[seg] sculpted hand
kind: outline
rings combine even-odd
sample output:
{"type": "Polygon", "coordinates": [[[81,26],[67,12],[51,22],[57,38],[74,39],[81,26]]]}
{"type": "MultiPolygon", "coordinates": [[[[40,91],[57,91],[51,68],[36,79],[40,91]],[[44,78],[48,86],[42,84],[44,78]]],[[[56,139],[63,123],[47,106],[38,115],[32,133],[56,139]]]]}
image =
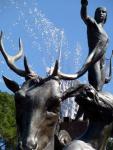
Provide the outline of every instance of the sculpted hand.
{"type": "Polygon", "coordinates": [[[88,4],[88,0],[81,0],[81,4],[87,6],[88,4]]]}
{"type": "Polygon", "coordinates": [[[59,140],[61,144],[66,146],[67,145],[71,142],[72,139],[71,138],[69,134],[66,130],[60,130],[58,137],[59,140]]]}

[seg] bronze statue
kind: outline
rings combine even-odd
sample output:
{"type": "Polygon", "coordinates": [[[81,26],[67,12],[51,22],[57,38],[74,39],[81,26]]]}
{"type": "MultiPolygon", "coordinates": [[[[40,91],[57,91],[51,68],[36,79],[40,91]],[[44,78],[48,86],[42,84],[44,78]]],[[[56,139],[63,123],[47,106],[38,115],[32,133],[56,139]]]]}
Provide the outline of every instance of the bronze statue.
{"type": "MultiPolygon", "coordinates": [[[[79,71],[73,75],[65,74],[59,71],[60,78],[61,77],[66,78],[64,79],[71,80],[76,79],[81,76],[88,70],[88,78],[89,82],[97,91],[101,91],[104,84],[109,82],[111,78],[111,63],[110,65],[110,69],[109,76],[110,77],[106,78],[105,71],[105,55],[108,42],[108,36],[106,32],[104,31],[103,27],[106,21],[107,17],[107,12],[106,8],[102,7],[97,8],[95,12],[95,16],[94,19],[88,16],[87,13],[87,9],[88,1],[86,0],[81,0],[82,7],[81,8],[81,16],[83,20],[87,26],[87,35],[88,39],[89,53],[87,58],[85,62],[79,71]]],[[[112,54],[111,56],[110,60],[112,58],[112,54]]]]}
{"type": "MultiPolygon", "coordinates": [[[[103,92],[101,91],[103,86],[111,77],[111,62],[110,64],[110,72],[109,76],[110,78],[106,80],[105,73],[105,55],[106,49],[108,42],[108,37],[106,33],[103,28],[103,26],[106,22],[107,14],[106,8],[101,7],[97,8],[95,14],[95,18],[93,19],[87,15],[87,10],[88,0],[81,0],[82,7],[81,8],[81,16],[87,26],[88,43],[89,49],[89,54],[85,63],[79,71],[73,75],[69,75],[62,73],[58,70],[58,61],[56,61],[56,64],[52,72],[52,74],[45,78],[41,78],[38,74],[36,74],[31,70],[27,64],[26,57],[24,60],[24,64],[25,70],[18,69],[14,63],[22,56],[23,52],[23,48],[21,40],[19,40],[19,53],[13,57],[8,55],[5,50],[3,45],[2,36],[3,36],[1,31],[0,38],[0,50],[7,64],[14,72],[20,76],[25,77],[25,81],[21,87],[15,82],[3,77],[6,85],[10,90],[14,92],[15,96],[16,116],[17,125],[18,129],[19,142],[18,146],[18,150],[33,150],[31,149],[40,150],[54,150],[54,138],[56,126],[59,122],[58,122],[60,111],[60,102],[65,100],[66,98],[75,97],[75,100],[82,110],[82,111],[87,117],[89,122],[87,130],[79,140],[75,140],[69,143],[66,134],[66,132],[62,132],[64,137],[61,140],[63,146],[61,150],[68,150],[83,149],[96,150],[105,149],[106,145],[106,141],[111,134],[113,130],[113,95],[109,93],[103,92]],[[61,94],[60,83],[60,79],[66,80],[71,80],[76,79],[84,74],[88,69],[88,74],[89,84],[83,84],[79,83],[74,86],[69,88],[61,94]]],[[[112,54],[110,60],[111,61],[112,54]]]]}
{"type": "MultiPolygon", "coordinates": [[[[3,34],[1,31],[0,38],[0,51],[2,54],[9,68],[13,70],[16,74],[25,78],[25,82],[20,87],[18,83],[17,83],[5,77],[3,77],[4,80],[7,87],[14,93],[16,112],[16,119],[18,135],[18,145],[17,149],[20,150],[33,150],[31,149],[38,150],[54,150],[54,137],[55,133],[56,125],[58,122],[58,120],[60,112],[60,104],[61,100],[64,100],[65,95],[70,97],[71,93],[69,89],[69,95],[68,95],[68,91],[63,94],[60,90],[60,79],[57,73],[58,73],[58,61],[56,61],[56,64],[52,72],[52,74],[45,78],[41,78],[30,69],[27,63],[26,57],[24,60],[24,65],[25,69],[19,69],[14,63],[21,57],[23,53],[23,48],[22,43],[23,42],[19,41],[19,52],[14,56],[9,56],[5,50],[3,42],[3,34]]],[[[74,149],[84,147],[86,147],[87,150],[90,146],[90,150],[94,150],[91,146],[83,141],[82,141],[77,140],[71,143],[74,144],[74,149]]],[[[62,132],[60,137],[59,138],[64,145],[63,146],[62,149],[60,147],[59,150],[64,150],[63,149],[63,147],[64,147],[69,144],[69,139],[70,141],[68,134],[65,133],[67,132],[62,132]]],[[[81,84],[74,86],[74,97],[76,94],[76,88],[78,92],[78,87],[81,87],[81,84]]],[[[66,146],[65,150],[72,150],[72,147],[71,149],[67,147],[66,146]]]]}
{"type": "MultiPolygon", "coordinates": [[[[113,102],[113,95],[107,92],[98,91],[89,84],[79,84],[78,87],[71,87],[66,91],[64,93],[64,97],[63,95],[62,100],[64,99],[65,101],[66,97],[74,97],[75,95],[75,100],[77,103],[82,109],[84,114],[87,116],[88,120],[88,126],[86,130],[79,139],[80,140],[90,144],[91,146],[97,150],[104,150],[106,146],[107,140],[112,134],[113,124],[113,102]]],[[[74,144],[73,143],[77,141],[75,139],[72,143],[73,146],[74,144]]],[[[74,147],[73,149],[68,149],[70,150],[74,150],[74,147]]],[[[70,144],[69,148],[71,147],[71,145],[70,144]]],[[[82,143],[81,146],[82,148],[82,143]]],[[[68,150],[67,148],[66,150],[68,150]]]]}
{"type": "Polygon", "coordinates": [[[88,16],[87,12],[87,8],[88,2],[87,0],[81,0],[81,17],[85,23],[87,27],[87,34],[89,50],[89,55],[93,52],[94,48],[98,45],[98,49],[97,49],[93,58],[91,59],[94,59],[102,50],[103,55],[102,55],[101,59],[100,59],[95,63],[89,67],[88,72],[88,78],[89,82],[95,89],[99,91],[103,89],[102,88],[105,82],[105,55],[106,49],[108,42],[108,36],[103,27],[106,21],[107,17],[107,9],[104,7],[99,7],[96,9],[94,19],[88,16]]]}

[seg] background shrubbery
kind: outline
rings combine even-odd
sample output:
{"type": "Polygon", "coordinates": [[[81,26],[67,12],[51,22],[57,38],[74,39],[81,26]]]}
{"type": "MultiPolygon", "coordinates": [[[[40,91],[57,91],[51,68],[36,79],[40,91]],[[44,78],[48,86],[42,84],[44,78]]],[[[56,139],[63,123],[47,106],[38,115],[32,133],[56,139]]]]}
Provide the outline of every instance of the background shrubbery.
{"type": "Polygon", "coordinates": [[[5,92],[0,92],[0,137],[4,139],[5,139],[5,141],[7,144],[7,148],[13,147],[15,146],[16,138],[16,128],[15,113],[15,107],[13,95],[9,94],[5,92]]]}

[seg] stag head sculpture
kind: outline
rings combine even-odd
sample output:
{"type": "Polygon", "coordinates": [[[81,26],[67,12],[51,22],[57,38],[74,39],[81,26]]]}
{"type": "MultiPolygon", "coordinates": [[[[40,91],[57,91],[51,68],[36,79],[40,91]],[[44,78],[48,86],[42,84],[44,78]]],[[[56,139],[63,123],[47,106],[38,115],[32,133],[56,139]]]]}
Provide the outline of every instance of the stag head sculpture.
{"type": "Polygon", "coordinates": [[[57,60],[52,74],[49,76],[43,79],[41,78],[30,69],[27,63],[26,57],[24,57],[24,64],[25,70],[18,69],[14,63],[16,61],[20,58],[21,58],[23,54],[23,49],[22,42],[19,38],[19,51],[17,55],[13,56],[8,55],[4,48],[3,43],[3,34],[1,31],[0,40],[0,50],[6,62],[10,69],[20,76],[25,77],[25,81],[22,85],[21,87],[14,81],[11,80],[5,77],[3,77],[4,80],[6,85],[15,95],[16,117],[18,135],[19,139],[19,144],[18,149],[30,150],[34,149],[39,150],[46,149],[50,150],[51,145],[53,145],[53,140],[54,132],[59,116],[59,111],[61,94],[59,86],[59,80],[56,75],[57,73],[58,68],[58,64],[57,60]]]}

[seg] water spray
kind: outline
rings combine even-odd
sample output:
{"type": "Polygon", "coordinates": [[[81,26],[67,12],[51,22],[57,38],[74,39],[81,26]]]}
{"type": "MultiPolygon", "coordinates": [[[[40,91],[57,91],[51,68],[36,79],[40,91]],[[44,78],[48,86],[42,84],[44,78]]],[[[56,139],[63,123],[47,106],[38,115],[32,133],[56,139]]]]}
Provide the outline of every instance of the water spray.
{"type": "Polygon", "coordinates": [[[62,44],[64,33],[64,31],[61,31],[61,37],[58,47],[58,57],[59,69],[61,69],[61,60],[62,52],[61,54],[62,44]]]}

